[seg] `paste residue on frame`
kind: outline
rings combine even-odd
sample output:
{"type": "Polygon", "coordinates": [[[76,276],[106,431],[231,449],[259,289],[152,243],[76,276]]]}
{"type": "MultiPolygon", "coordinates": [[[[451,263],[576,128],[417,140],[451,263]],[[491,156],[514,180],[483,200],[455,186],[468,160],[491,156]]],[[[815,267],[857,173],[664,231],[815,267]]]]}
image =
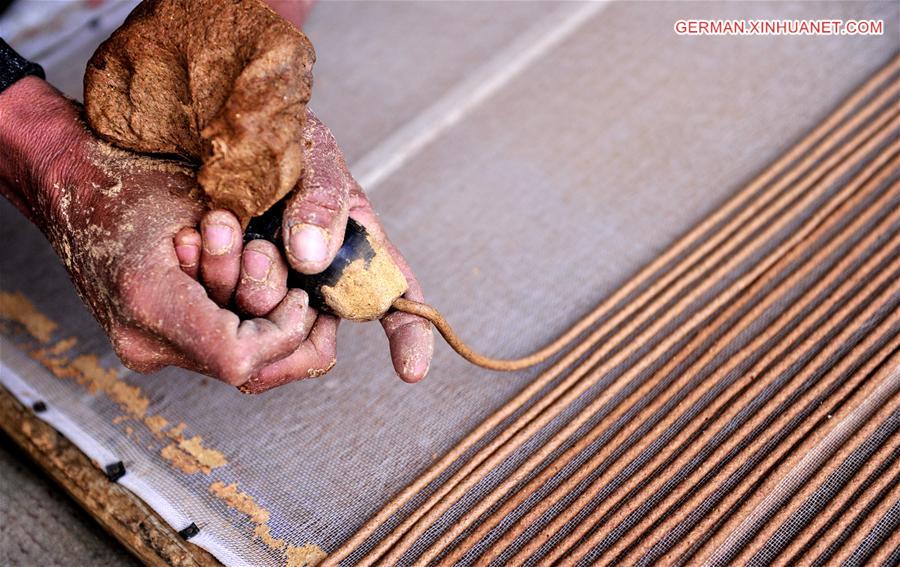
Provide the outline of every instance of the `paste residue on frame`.
{"type": "Polygon", "coordinates": [[[42,313],[20,292],[0,292],[0,318],[20,324],[29,335],[44,346],[29,352],[30,356],[43,365],[58,378],[72,379],[93,394],[102,393],[122,409],[126,417],[142,423],[159,438],[164,434],[175,442],[164,447],[161,453],[170,463],[185,472],[209,472],[214,469],[226,465],[227,461],[222,453],[204,445],[200,436],[186,439],[182,436],[183,424],[164,432],[169,423],[164,417],[157,415],[148,415],[150,400],[139,388],[124,381],[117,370],[104,368],[95,354],[80,354],[72,358],[66,354],[79,342],[73,336],[51,344],[52,334],[58,327],[57,323],[42,313]]]}
{"type": "MultiPolygon", "coordinates": [[[[96,355],[82,354],[71,359],[66,355],[78,342],[74,336],[52,343],[52,334],[58,327],[57,323],[42,313],[21,293],[0,292],[0,319],[17,323],[43,347],[29,351],[31,357],[42,364],[57,377],[72,379],[93,393],[103,393],[123,410],[126,418],[141,422],[156,436],[173,440],[161,450],[161,454],[172,466],[190,474],[201,472],[205,474],[228,464],[223,454],[204,445],[201,437],[197,435],[187,438],[183,435],[186,425],[182,422],[172,428],[163,416],[147,414],[150,400],[139,388],[123,381],[116,370],[103,368],[96,355]]],[[[311,543],[300,546],[289,545],[283,539],[274,537],[268,524],[270,513],[247,494],[239,490],[237,485],[217,481],[210,485],[209,492],[233,509],[246,515],[255,525],[253,533],[265,546],[284,555],[286,567],[312,566],[321,562],[327,555],[321,548],[311,543]]],[[[126,427],[126,434],[131,437],[130,427],[126,427]]],[[[115,419],[120,423],[124,422],[121,416],[115,419]]]]}
{"type": "Polygon", "coordinates": [[[30,301],[21,292],[0,292],[0,317],[19,323],[36,339],[43,342],[49,342],[58,325],[36,309],[30,301]]]}
{"type": "Polygon", "coordinates": [[[249,520],[255,524],[254,534],[268,547],[285,555],[287,567],[300,567],[317,565],[327,554],[319,547],[311,543],[300,546],[289,545],[282,539],[273,537],[268,523],[270,516],[269,511],[261,506],[248,494],[238,489],[237,483],[227,484],[221,481],[215,481],[209,487],[209,492],[224,502],[231,508],[247,516],[249,520]]]}

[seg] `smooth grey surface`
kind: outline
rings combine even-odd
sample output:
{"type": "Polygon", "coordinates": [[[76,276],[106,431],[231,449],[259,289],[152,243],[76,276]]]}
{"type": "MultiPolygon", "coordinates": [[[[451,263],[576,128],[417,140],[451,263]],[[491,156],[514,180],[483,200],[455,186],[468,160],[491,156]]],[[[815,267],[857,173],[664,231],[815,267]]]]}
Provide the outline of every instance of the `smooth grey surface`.
{"type": "Polygon", "coordinates": [[[11,567],[91,565],[96,566],[136,566],[141,564],[132,556],[34,464],[4,435],[0,433],[0,564],[11,567]]]}
{"type": "Polygon", "coordinates": [[[325,1],[314,8],[304,29],[316,48],[317,59],[314,69],[314,88],[310,106],[335,134],[350,164],[355,163],[387,136],[428,107],[431,103],[518,35],[561,7],[557,1],[415,1],[325,1]]]}

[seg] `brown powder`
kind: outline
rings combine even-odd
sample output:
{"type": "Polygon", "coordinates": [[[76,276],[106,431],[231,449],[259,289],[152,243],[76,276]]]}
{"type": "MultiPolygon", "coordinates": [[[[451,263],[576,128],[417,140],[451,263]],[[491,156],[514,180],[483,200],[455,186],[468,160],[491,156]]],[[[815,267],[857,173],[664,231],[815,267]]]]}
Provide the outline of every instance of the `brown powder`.
{"type": "Polygon", "coordinates": [[[326,557],[326,553],[319,547],[313,544],[307,544],[299,547],[295,547],[291,546],[286,552],[287,562],[285,567],[300,567],[313,566],[318,564],[326,557]]]}
{"type": "Polygon", "coordinates": [[[168,420],[159,415],[150,416],[144,419],[144,423],[152,433],[158,437],[162,437],[162,432],[168,424],[168,420]]]}
{"type": "MultiPolygon", "coordinates": [[[[153,433],[160,437],[169,422],[160,415],[147,415],[150,401],[140,388],[122,380],[117,370],[103,368],[97,356],[92,354],[81,354],[70,360],[66,355],[78,342],[77,338],[71,337],[46,347],[32,350],[29,354],[59,378],[73,379],[93,394],[102,393],[119,405],[126,415],[114,418],[113,423],[119,423],[126,418],[141,421],[153,433]]],[[[226,465],[227,461],[222,453],[204,446],[200,435],[185,440],[181,435],[186,427],[183,422],[166,434],[176,441],[161,450],[161,455],[176,467],[189,474],[202,471],[208,475],[213,469],[226,465]]],[[[20,293],[0,292],[0,318],[11,320],[22,324],[34,338],[43,343],[48,343],[57,324],[38,310],[20,293]]]]}
{"type": "Polygon", "coordinates": [[[113,35],[97,49],[86,68],[84,97],[88,122],[100,136],[122,148],[144,153],[176,155],[201,166],[196,177],[206,193],[219,206],[230,209],[243,220],[264,212],[292,189],[301,175],[303,164],[303,127],[312,84],[311,70],[316,56],[309,41],[300,31],[259,0],[224,2],[216,0],[144,0],[113,35]]]}
{"type": "Polygon", "coordinates": [[[8,320],[22,325],[28,333],[36,339],[43,342],[49,342],[58,325],[36,309],[32,303],[20,292],[0,292],[0,318],[8,320]]]}
{"type": "Polygon", "coordinates": [[[221,452],[202,446],[202,437],[196,436],[190,439],[182,439],[176,443],[171,443],[160,450],[160,455],[185,473],[192,474],[199,472],[210,474],[213,469],[226,465],[227,461],[221,452]]]}
{"type": "Polygon", "coordinates": [[[133,418],[143,420],[150,402],[143,394],[139,387],[131,385],[121,380],[116,370],[103,368],[100,364],[97,355],[83,354],[72,360],[65,371],[88,389],[92,393],[103,392],[133,418]]]}
{"type": "Polygon", "coordinates": [[[178,448],[190,455],[200,466],[205,473],[209,474],[210,470],[223,466],[228,462],[222,453],[216,450],[204,447],[202,441],[202,437],[198,435],[188,439],[184,439],[178,442],[178,448]]]}
{"type": "Polygon", "coordinates": [[[182,435],[187,425],[183,422],[180,423],[167,432],[166,434],[171,438],[179,441],[183,439],[182,435]]]}
{"type": "Polygon", "coordinates": [[[283,549],[286,545],[284,540],[280,538],[276,538],[271,535],[271,530],[269,526],[265,524],[255,526],[254,533],[262,542],[272,549],[279,550],[283,549]]]}
{"type": "Polygon", "coordinates": [[[188,454],[181,450],[174,444],[169,444],[161,449],[160,455],[175,467],[187,474],[194,474],[202,471],[202,467],[198,462],[188,454]]]}
{"type": "Polygon", "coordinates": [[[341,318],[357,321],[367,321],[379,319],[390,309],[393,301],[404,294],[408,287],[406,280],[399,268],[393,261],[386,249],[369,235],[367,237],[375,253],[373,258],[368,263],[362,258],[355,260],[347,266],[335,286],[322,286],[321,291],[327,305],[341,318]]]}
{"type": "Polygon", "coordinates": [[[237,484],[233,483],[228,485],[221,481],[216,481],[210,485],[209,490],[212,494],[224,501],[228,506],[248,516],[252,522],[262,525],[267,523],[270,516],[269,511],[258,505],[251,496],[239,490],[237,484]]]}
{"type": "Polygon", "coordinates": [[[70,337],[59,341],[54,345],[46,349],[46,353],[51,356],[59,356],[70,350],[79,343],[75,337],[70,337]]]}
{"type": "Polygon", "coordinates": [[[283,539],[272,537],[270,528],[267,524],[270,517],[269,511],[257,504],[252,496],[239,490],[236,483],[226,485],[223,481],[217,481],[210,484],[209,491],[231,508],[246,515],[256,526],[253,533],[269,548],[284,553],[286,560],[285,566],[294,567],[314,566],[321,562],[327,555],[321,548],[311,543],[300,546],[288,545],[283,539]]]}

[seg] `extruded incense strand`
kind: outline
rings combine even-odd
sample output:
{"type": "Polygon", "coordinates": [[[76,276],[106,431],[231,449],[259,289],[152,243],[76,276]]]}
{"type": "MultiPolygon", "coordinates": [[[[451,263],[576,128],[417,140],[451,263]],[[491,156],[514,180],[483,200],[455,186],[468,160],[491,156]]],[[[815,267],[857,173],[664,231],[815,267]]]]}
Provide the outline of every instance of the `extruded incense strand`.
{"type": "Polygon", "coordinates": [[[559,353],[573,340],[578,336],[570,331],[565,333],[552,342],[541,349],[529,355],[515,359],[498,359],[485,356],[476,352],[463,341],[458,336],[443,316],[432,306],[400,297],[392,302],[392,306],[394,310],[412,314],[426,319],[431,322],[451,347],[455,351],[466,360],[478,366],[497,371],[517,371],[541,363],[559,353]]]}
{"type": "MultiPolygon", "coordinates": [[[[409,528],[412,527],[407,524],[409,524],[408,522],[404,522],[404,526],[399,533],[404,533],[402,532],[409,528]]],[[[396,535],[392,536],[394,537],[385,538],[385,541],[389,541],[392,540],[396,541],[396,535]]],[[[829,164],[819,164],[825,166],[826,168],[830,166],[834,166],[836,164],[832,163],[827,163],[829,164]]],[[[812,180],[812,179],[816,179],[820,176],[816,175],[812,175],[812,176],[806,178],[812,180]]],[[[869,132],[866,132],[862,134],[863,139],[864,138],[868,137],[869,132]]],[[[833,136],[830,138],[835,139],[840,139],[840,136],[833,136]]],[[[377,557],[379,552],[377,551],[372,555],[376,557],[377,557]]],[[[465,483],[463,483],[467,486],[468,486],[472,483],[467,482],[465,483]]],[[[384,549],[384,547],[382,546],[377,546],[381,549],[384,549]]],[[[890,118],[891,117],[887,117],[889,121],[890,118]]],[[[410,538],[403,538],[408,540],[410,538]]],[[[403,544],[401,544],[401,549],[403,546],[403,544]]],[[[831,172],[833,173],[833,175],[837,173],[831,172]]],[[[777,209],[781,207],[775,207],[777,209]]],[[[417,516],[420,514],[414,514],[417,516]]],[[[850,147],[852,148],[853,146],[851,145],[850,147]]],[[[390,543],[386,544],[389,545],[390,545],[390,543]]],[[[503,451],[504,453],[506,452],[504,451],[503,451]]],[[[440,507],[443,508],[443,506],[440,507]]],[[[832,160],[827,160],[830,161],[832,160]]]]}
{"type": "MultiPolygon", "coordinates": [[[[475,478],[470,481],[465,481],[455,489],[451,490],[449,500],[444,500],[433,510],[424,515],[428,520],[419,520],[417,528],[411,529],[398,545],[397,551],[404,549],[410,545],[414,539],[420,535],[424,528],[449,506],[451,502],[455,500],[461,492],[473,485],[475,478]]],[[[805,178],[808,182],[817,181],[821,181],[816,185],[819,189],[815,193],[823,191],[828,187],[828,183],[838,178],[846,172],[850,167],[847,163],[844,163],[835,170],[831,172],[826,178],[829,182],[823,182],[818,175],[813,175],[805,178]]],[[[889,115],[877,121],[870,129],[866,129],[859,133],[859,137],[863,139],[869,138],[872,134],[871,130],[880,128],[885,122],[889,122],[894,113],[890,113],[889,115]]],[[[872,147],[878,144],[880,140],[890,133],[890,130],[887,133],[883,132],[882,135],[870,140],[856,153],[871,151],[872,147]]],[[[802,192],[808,190],[807,183],[801,183],[791,186],[792,192],[802,192]]],[[[843,161],[843,156],[834,163],[829,163],[833,160],[828,160],[823,164],[818,164],[822,167],[830,168],[843,161]]],[[[399,553],[396,551],[387,557],[388,562],[398,559],[399,553]]],[[[815,197],[815,194],[804,195],[804,201],[806,202],[815,197]]],[[[776,227],[767,227],[766,232],[772,232],[781,228],[776,227]]],[[[783,228],[785,222],[779,222],[777,225],[783,228]]],[[[796,235],[790,240],[794,240],[801,235],[796,235]]],[[[771,256],[768,261],[773,260],[776,256],[771,256]]],[[[529,431],[533,432],[533,428],[529,426],[529,431]]],[[[855,148],[852,143],[849,148],[855,148]]],[[[779,211],[780,207],[773,207],[779,211]]],[[[790,197],[784,197],[789,201],[790,197]]],[[[409,530],[412,526],[405,528],[409,530]]],[[[852,164],[854,160],[850,162],[852,164]]]]}
{"type": "MultiPolygon", "coordinates": [[[[791,185],[790,178],[779,177],[779,171],[799,170],[817,162],[847,131],[867,117],[863,108],[881,107],[877,101],[866,101],[898,68],[898,59],[894,59],[847,100],[797,146],[783,156],[723,207],[696,227],[668,251],[632,279],[611,298],[601,303],[589,316],[594,323],[611,310],[615,315],[584,342],[575,345],[574,351],[561,360],[462,441],[439,462],[400,493],[326,561],[331,565],[349,556],[374,534],[377,526],[386,521],[414,495],[424,488],[489,430],[507,417],[536,391],[558,376],[579,356],[585,354],[601,337],[605,337],[620,319],[645,304],[637,299],[625,305],[625,310],[615,313],[614,304],[628,293],[640,287],[641,278],[645,278],[685,250],[694,239],[736,211],[741,218],[731,219],[731,227],[739,226],[746,217],[754,217],[765,201],[791,185]],[[771,187],[761,198],[754,198],[755,193],[776,178],[780,187],[771,187]],[[835,130],[838,125],[849,118],[850,122],[835,130]],[[864,100],[866,106],[858,108],[864,100]]],[[[493,452],[499,450],[524,424],[517,421],[494,442],[475,455],[424,504],[417,507],[404,522],[381,540],[361,564],[367,564],[387,551],[431,507],[493,452]]],[[[733,240],[734,236],[730,231],[720,229],[701,241],[700,247],[673,268],[662,272],[657,283],[640,295],[643,299],[660,304],[661,299],[653,299],[655,294],[669,282],[677,282],[680,274],[706,253],[717,250],[716,244],[725,239],[733,240]]],[[[539,412],[583,375],[583,368],[565,379],[555,396],[556,390],[537,402],[534,411],[539,412]]]]}
{"type": "MultiPolygon", "coordinates": [[[[452,492],[450,496],[442,501],[422,520],[402,538],[393,551],[385,559],[386,563],[391,563],[399,559],[404,550],[408,549],[413,542],[422,535],[427,527],[469,488],[473,485],[474,478],[472,482],[466,482],[452,492]]],[[[778,252],[768,257],[754,269],[753,273],[742,279],[743,285],[739,286],[740,289],[766,270],[772,263],[789,250],[798,242],[815,226],[821,222],[828,216],[824,213],[814,221],[808,224],[780,247],[778,252]]],[[[560,434],[554,438],[553,446],[557,445],[570,432],[582,424],[587,417],[597,410],[598,406],[593,404],[568,425],[565,434],[560,434]]],[[[672,344],[664,344],[654,350],[654,354],[647,358],[653,359],[667,349],[672,344]]],[[[461,528],[455,523],[447,532],[451,533],[461,528]]],[[[691,319],[698,322],[705,319],[706,315],[702,315],[691,319]]],[[[837,196],[831,207],[844,200],[837,196]]],[[[427,562],[431,555],[427,554],[419,558],[427,562]]],[[[713,309],[715,305],[707,305],[705,312],[713,309]]],[[[665,343],[671,343],[674,337],[668,337],[665,343]]],[[[773,235],[779,228],[771,226],[773,235]]],[[[448,543],[443,537],[439,543],[444,544],[448,543]]],[[[824,188],[829,183],[821,183],[824,188]]],[[[732,295],[727,301],[734,300],[732,295]]],[[[547,448],[553,449],[548,443],[547,448]]],[[[783,222],[777,223],[783,227],[783,222]]],[[[609,362],[610,367],[615,363],[609,362]]],[[[692,322],[689,327],[697,323],[692,322]]],[[[430,553],[434,552],[433,548],[430,553]]]]}
{"type": "MultiPolygon", "coordinates": [[[[796,146],[786,153],[719,209],[684,236],[663,254],[631,278],[609,298],[601,302],[578,326],[588,320],[592,326],[605,315],[614,315],[613,321],[636,310],[652,297],[652,293],[642,293],[639,299],[626,304],[624,312],[613,309],[621,299],[642,286],[659,269],[690,248],[690,243],[737,210],[752,213],[759,201],[752,198],[754,194],[784,171],[789,171],[798,159],[804,156],[813,161],[821,154],[826,153],[830,145],[825,140],[835,140],[834,128],[852,115],[859,119],[858,107],[892,75],[897,71],[900,60],[895,58],[847,99],[822,123],[811,132],[796,146]]],[[[572,351],[533,381],[521,392],[471,432],[438,462],[417,478],[390,501],[335,552],[326,559],[326,564],[332,565],[350,556],[375,534],[377,529],[445,470],[489,431],[511,415],[537,392],[565,371],[572,362],[589,351],[614,325],[609,322],[594,330],[588,338],[574,346],[572,351]]],[[[473,456],[460,471],[438,489],[439,495],[448,491],[523,425],[517,422],[501,433],[498,440],[473,456]]],[[[707,246],[714,250],[717,242],[731,235],[728,231],[721,230],[712,233],[690,257],[661,273],[659,284],[676,281],[682,270],[691,265],[691,259],[704,252],[707,246]]],[[[404,529],[399,527],[380,540],[372,556],[377,557],[398,540],[404,529]]],[[[408,525],[428,510],[427,506],[418,506],[404,524],[408,525]]],[[[555,400],[555,390],[537,402],[537,408],[541,408],[555,400]]],[[[559,388],[565,389],[576,375],[568,378],[559,388]]]]}
{"type": "Polygon", "coordinates": [[[394,310],[411,314],[424,318],[432,323],[453,350],[469,362],[484,368],[499,371],[514,371],[526,368],[540,363],[557,354],[578,336],[579,329],[572,328],[541,349],[529,355],[516,359],[498,359],[485,356],[475,352],[459,338],[445,318],[432,306],[400,297],[391,304],[394,310]]]}

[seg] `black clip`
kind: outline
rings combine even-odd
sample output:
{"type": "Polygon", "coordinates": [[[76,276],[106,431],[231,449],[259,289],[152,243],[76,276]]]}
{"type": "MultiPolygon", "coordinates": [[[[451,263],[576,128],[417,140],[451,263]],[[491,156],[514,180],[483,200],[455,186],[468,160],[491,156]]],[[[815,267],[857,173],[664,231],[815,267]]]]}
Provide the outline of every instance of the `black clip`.
{"type": "Polygon", "coordinates": [[[116,482],[126,474],[126,470],[124,465],[122,461],[118,461],[108,465],[106,465],[105,469],[106,475],[111,482],[116,482]]]}
{"type": "Polygon", "coordinates": [[[33,403],[32,408],[35,413],[40,413],[46,411],[47,409],[46,403],[43,401],[37,401],[33,403]]]}
{"type": "Polygon", "coordinates": [[[184,539],[188,540],[196,536],[200,532],[200,528],[193,522],[188,526],[177,533],[184,539]]]}

